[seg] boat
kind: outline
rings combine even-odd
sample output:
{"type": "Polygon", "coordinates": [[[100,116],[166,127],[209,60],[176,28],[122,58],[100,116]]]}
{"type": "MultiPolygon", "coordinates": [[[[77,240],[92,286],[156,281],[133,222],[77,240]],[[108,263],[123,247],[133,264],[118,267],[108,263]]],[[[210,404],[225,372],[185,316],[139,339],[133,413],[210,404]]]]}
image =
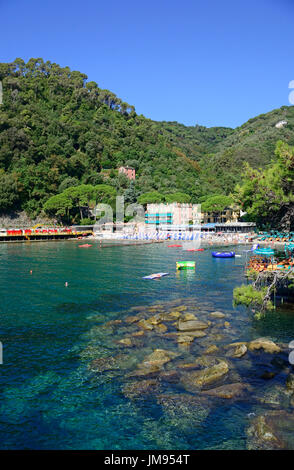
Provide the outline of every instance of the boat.
{"type": "Polygon", "coordinates": [[[195,261],[183,261],[181,262],[176,262],[176,266],[178,270],[189,269],[195,269],[195,261]]]}
{"type": "Polygon", "coordinates": [[[160,273],[156,273],[146,276],[143,277],[143,279],[149,279],[153,280],[158,279],[165,276],[169,275],[169,273],[162,272],[160,273]]]}
{"type": "Polygon", "coordinates": [[[174,245],[169,245],[167,246],[171,248],[172,246],[172,248],[177,247],[182,247],[182,245],[178,244],[172,244],[174,245]]]}
{"type": "Polygon", "coordinates": [[[235,252],[214,252],[213,250],[212,255],[212,257],[219,258],[231,258],[235,257],[235,252]]]}
{"type": "Polygon", "coordinates": [[[200,249],[187,249],[183,251],[186,251],[191,252],[195,252],[204,251],[204,249],[202,248],[198,248],[200,249]]]}
{"type": "Polygon", "coordinates": [[[254,250],[254,254],[265,256],[269,256],[274,255],[274,250],[272,248],[268,248],[267,247],[263,248],[258,248],[254,250]]]}
{"type": "Polygon", "coordinates": [[[92,244],[86,244],[82,245],[79,245],[80,248],[87,248],[92,246],[92,244]]]}

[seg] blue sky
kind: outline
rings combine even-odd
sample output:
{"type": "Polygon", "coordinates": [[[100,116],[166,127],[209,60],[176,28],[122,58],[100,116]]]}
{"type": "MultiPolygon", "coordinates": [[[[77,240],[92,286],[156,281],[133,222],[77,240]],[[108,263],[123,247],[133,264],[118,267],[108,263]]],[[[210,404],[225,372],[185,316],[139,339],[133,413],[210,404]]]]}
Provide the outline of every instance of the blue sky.
{"type": "Polygon", "coordinates": [[[294,79],[293,36],[294,2],[290,0],[131,0],[53,0],[45,2],[34,0],[0,0],[1,22],[0,62],[13,61],[17,56],[27,60],[31,57],[40,57],[85,73],[101,87],[109,89],[136,108],[137,113],[156,120],[178,121],[188,125],[199,124],[209,126],[219,125],[236,127],[252,117],[283,105],[288,105],[289,82],[294,79]]]}

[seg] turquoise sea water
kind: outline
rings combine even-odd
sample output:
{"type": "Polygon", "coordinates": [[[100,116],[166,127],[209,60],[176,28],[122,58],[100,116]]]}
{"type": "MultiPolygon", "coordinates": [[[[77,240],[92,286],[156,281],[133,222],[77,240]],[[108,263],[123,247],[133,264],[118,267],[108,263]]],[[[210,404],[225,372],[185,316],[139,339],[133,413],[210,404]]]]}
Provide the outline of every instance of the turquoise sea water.
{"type": "MultiPolygon", "coordinates": [[[[294,338],[293,313],[285,310],[274,313],[259,321],[252,319],[244,308],[234,309],[232,305],[232,289],[244,281],[244,247],[237,248],[240,258],[226,260],[212,259],[210,249],[196,253],[188,253],[159,244],[138,246],[99,248],[95,241],[90,249],[78,249],[78,241],[0,245],[0,340],[3,345],[3,363],[0,367],[0,449],[206,449],[221,448],[246,449],[246,430],[250,423],[250,416],[263,412],[269,406],[260,400],[264,391],[283,383],[285,379],[283,368],[279,369],[273,381],[263,380],[261,372],[272,366],[259,360],[258,367],[248,358],[239,360],[232,374],[231,381],[245,381],[254,387],[241,401],[207,399],[192,410],[185,401],[190,395],[176,381],[160,380],[160,389],[140,397],[130,397],[125,391],[127,386],[134,383],[132,373],[141,361],[157,347],[177,354],[176,363],[193,361],[209,344],[221,344],[267,336],[276,341],[287,343],[294,338]],[[134,338],[132,347],[125,347],[119,341],[137,331],[135,326],[126,323],[108,324],[113,320],[122,320],[131,315],[148,315],[148,308],[155,304],[167,312],[183,304],[189,312],[206,315],[215,310],[225,313],[230,324],[226,330],[221,320],[216,320],[216,325],[224,337],[216,339],[210,334],[205,338],[196,339],[190,348],[181,348],[173,338],[153,331],[134,338]],[[97,371],[91,365],[94,360],[119,356],[121,367],[97,371]],[[176,260],[196,260],[196,271],[176,272],[175,267],[176,260]],[[160,398],[175,396],[184,400],[181,410],[160,405],[160,398]],[[142,276],[161,271],[170,272],[169,276],[157,281],[142,280],[142,276]]],[[[176,369],[172,361],[164,366],[165,371],[176,369]]],[[[166,323],[169,330],[175,327],[166,323]]]]}

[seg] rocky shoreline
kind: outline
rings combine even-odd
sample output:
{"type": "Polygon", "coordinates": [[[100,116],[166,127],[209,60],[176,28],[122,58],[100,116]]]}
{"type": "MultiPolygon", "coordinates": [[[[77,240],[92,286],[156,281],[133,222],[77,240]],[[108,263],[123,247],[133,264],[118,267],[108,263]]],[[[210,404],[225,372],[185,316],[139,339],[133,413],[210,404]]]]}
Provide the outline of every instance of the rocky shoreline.
{"type": "MultiPolygon", "coordinates": [[[[122,316],[106,322],[101,322],[101,317],[90,317],[94,324],[90,333],[91,343],[82,353],[82,358],[86,360],[92,380],[100,382],[115,380],[121,382],[121,392],[126,400],[141,405],[147,402],[159,407],[162,414],[158,424],[158,432],[168,432],[169,424],[184,432],[201,425],[215,407],[222,406],[222,403],[250,403],[256,410],[248,421],[246,436],[248,449],[294,448],[294,435],[284,436],[280,423],[289,420],[291,424],[294,404],[294,376],[288,360],[289,351],[287,345],[277,343],[268,338],[258,338],[247,341],[240,340],[239,333],[231,321],[232,314],[214,310],[212,302],[196,304],[195,298],[162,303],[158,305],[133,307],[122,316]],[[101,337],[106,338],[101,346],[101,337]]],[[[160,438],[156,437],[156,445],[160,445],[160,438]]]]}

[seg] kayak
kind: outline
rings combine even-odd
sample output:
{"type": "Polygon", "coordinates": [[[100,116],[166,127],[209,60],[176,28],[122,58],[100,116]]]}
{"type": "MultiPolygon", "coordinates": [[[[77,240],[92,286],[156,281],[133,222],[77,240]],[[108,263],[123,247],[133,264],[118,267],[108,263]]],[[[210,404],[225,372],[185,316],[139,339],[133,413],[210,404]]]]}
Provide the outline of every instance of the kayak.
{"type": "Polygon", "coordinates": [[[235,257],[235,252],[214,252],[213,250],[212,255],[212,257],[219,258],[231,258],[235,257]]]}
{"type": "Polygon", "coordinates": [[[174,244],[172,245],[168,245],[168,247],[181,247],[183,246],[178,244],[174,244]]]}
{"type": "Polygon", "coordinates": [[[143,279],[149,279],[153,280],[154,279],[158,279],[165,276],[169,275],[169,273],[156,273],[146,276],[144,276],[143,279]]]}
{"type": "Polygon", "coordinates": [[[195,261],[183,261],[181,262],[176,262],[176,266],[178,270],[187,269],[195,269],[195,261]]]}
{"type": "Polygon", "coordinates": [[[90,244],[85,244],[83,245],[79,245],[80,248],[85,248],[93,246],[90,244]]]}

